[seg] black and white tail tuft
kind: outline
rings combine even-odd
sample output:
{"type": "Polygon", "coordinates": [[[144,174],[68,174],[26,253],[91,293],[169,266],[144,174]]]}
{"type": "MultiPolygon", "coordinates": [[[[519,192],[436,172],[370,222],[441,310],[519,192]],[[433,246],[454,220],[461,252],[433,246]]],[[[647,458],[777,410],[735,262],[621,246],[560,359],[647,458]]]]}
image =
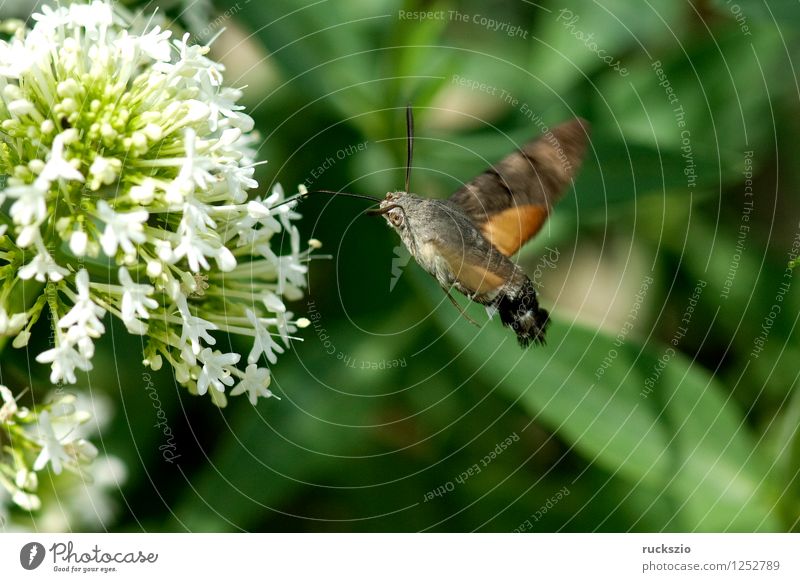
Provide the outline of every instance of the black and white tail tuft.
{"type": "Polygon", "coordinates": [[[495,304],[500,315],[503,325],[512,328],[516,334],[520,346],[527,347],[532,343],[545,344],[545,332],[549,322],[549,313],[539,306],[536,292],[530,280],[526,279],[524,285],[512,296],[502,292],[497,298],[495,304]]]}

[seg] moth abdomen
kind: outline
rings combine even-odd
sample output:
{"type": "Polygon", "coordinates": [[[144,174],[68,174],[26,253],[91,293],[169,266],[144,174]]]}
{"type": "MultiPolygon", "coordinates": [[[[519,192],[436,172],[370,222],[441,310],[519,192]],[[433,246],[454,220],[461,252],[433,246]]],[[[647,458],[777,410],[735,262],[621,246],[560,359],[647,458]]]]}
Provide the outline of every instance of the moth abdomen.
{"type": "Polygon", "coordinates": [[[539,306],[537,294],[530,280],[526,277],[525,283],[513,294],[506,292],[502,292],[496,297],[495,304],[503,325],[512,328],[516,334],[520,346],[527,347],[532,343],[543,345],[545,341],[545,334],[549,321],[549,313],[539,306]]]}

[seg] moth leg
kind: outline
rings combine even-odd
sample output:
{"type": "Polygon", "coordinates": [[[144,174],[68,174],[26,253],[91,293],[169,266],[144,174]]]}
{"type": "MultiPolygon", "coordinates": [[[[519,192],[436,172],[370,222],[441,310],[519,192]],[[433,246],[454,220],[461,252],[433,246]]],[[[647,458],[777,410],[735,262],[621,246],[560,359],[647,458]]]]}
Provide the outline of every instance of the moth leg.
{"type": "Polygon", "coordinates": [[[480,324],[473,320],[463,309],[452,296],[448,290],[443,288],[443,290],[450,301],[464,318],[475,326],[480,327],[480,324]]]}

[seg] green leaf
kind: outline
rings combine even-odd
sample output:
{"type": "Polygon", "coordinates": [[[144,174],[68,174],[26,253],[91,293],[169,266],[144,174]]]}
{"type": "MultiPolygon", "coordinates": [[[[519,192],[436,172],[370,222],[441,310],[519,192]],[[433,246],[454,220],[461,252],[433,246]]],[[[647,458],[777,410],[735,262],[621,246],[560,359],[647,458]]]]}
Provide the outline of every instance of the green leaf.
{"type": "Polygon", "coordinates": [[[749,30],[752,22],[772,23],[777,25],[786,26],[796,25],[800,11],[796,0],[737,0],[733,3],[729,0],[711,0],[713,4],[721,15],[726,15],[740,27],[743,33],[749,30]]]}
{"type": "Polygon", "coordinates": [[[530,63],[530,69],[535,72],[540,84],[533,88],[543,101],[558,102],[563,94],[573,89],[595,72],[619,78],[621,74],[612,68],[618,61],[621,67],[627,67],[626,55],[630,51],[642,52],[642,45],[652,47],[653,39],[669,36],[674,28],[680,28],[678,22],[684,8],[678,3],[661,3],[655,6],[645,7],[639,4],[617,0],[598,2],[590,0],[573,0],[563,7],[554,5],[552,10],[540,17],[538,30],[534,31],[530,63]],[[610,60],[611,66],[603,58],[610,60]]]}
{"type": "MultiPolygon", "coordinates": [[[[436,316],[460,349],[456,365],[469,366],[484,381],[524,405],[534,420],[553,429],[589,461],[636,485],[647,485],[655,496],[668,495],[677,509],[671,529],[728,530],[778,529],[773,495],[765,491],[761,480],[765,470],[761,460],[753,457],[754,441],[743,422],[743,418],[715,379],[678,352],[668,352],[665,346],[640,347],[629,338],[617,346],[614,337],[556,318],[548,333],[548,346],[523,350],[517,347],[513,334],[494,320],[478,330],[439,308],[436,316]],[[645,388],[647,379],[654,379],[658,358],[669,360],[650,393],[645,388]],[[604,359],[612,363],[603,369],[604,359]]],[[[419,282],[431,297],[435,283],[419,282]]],[[[480,317],[476,308],[472,317],[480,317]]]]}
{"type": "Polygon", "coordinates": [[[644,56],[629,64],[630,76],[623,78],[607,74],[598,84],[598,106],[609,113],[600,119],[621,133],[628,141],[657,147],[669,154],[683,152],[697,162],[704,159],[717,162],[712,168],[697,168],[696,175],[706,184],[740,178],[743,150],[769,151],[774,139],[773,121],[768,117],[771,103],[780,95],[796,89],[790,76],[778,73],[788,67],[782,38],[774,31],[762,27],[745,40],[737,29],[718,31],[713,36],[687,40],[686,52],[673,51],[644,56]]]}

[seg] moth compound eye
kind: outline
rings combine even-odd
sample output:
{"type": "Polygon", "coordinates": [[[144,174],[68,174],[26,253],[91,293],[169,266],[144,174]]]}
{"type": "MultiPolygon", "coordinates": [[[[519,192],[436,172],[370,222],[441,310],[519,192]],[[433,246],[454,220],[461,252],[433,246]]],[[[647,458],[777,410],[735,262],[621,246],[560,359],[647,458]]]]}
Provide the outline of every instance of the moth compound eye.
{"type": "Polygon", "coordinates": [[[391,222],[394,226],[399,227],[403,224],[404,220],[403,212],[398,209],[396,209],[389,212],[389,218],[391,222]]]}

